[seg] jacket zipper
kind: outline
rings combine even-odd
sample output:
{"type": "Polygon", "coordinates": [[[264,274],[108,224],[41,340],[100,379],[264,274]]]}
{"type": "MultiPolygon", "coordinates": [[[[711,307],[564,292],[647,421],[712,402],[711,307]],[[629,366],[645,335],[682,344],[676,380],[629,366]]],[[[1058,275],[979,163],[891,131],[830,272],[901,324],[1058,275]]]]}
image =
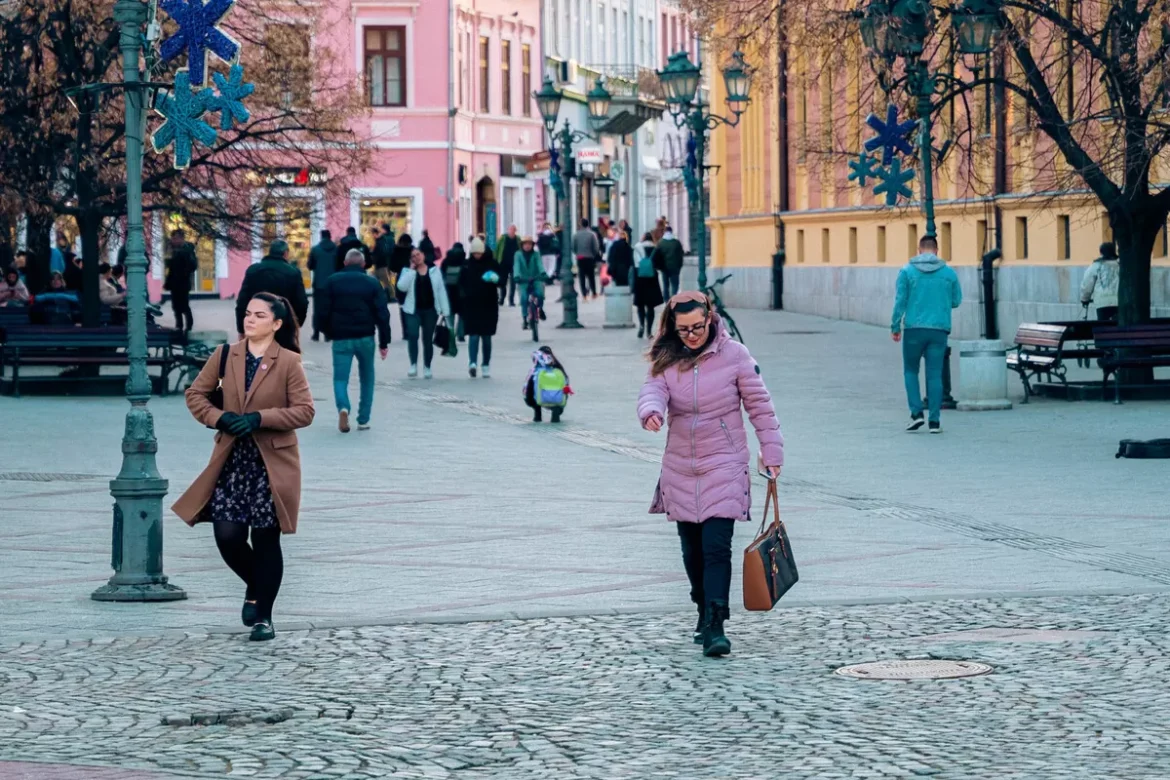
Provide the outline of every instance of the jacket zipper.
{"type": "Polygon", "coordinates": [[[698,385],[699,367],[696,363],[693,373],[693,409],[694,415],[691,430],[692,458],[692,472],[695,476],[696,521],[702,521],[703,518],[699,517],[700,511],[700,488],[697,470],[697,452],[695,438],[696,429],[699,419],[698,392],[698,385]]]}
{"type": "Polygon", "coordinates": [[[733,439],[731,435],[728,427],[725,422],[721,419],[720,424],[730,446],[734,449],[735,445],[733,439]]]}

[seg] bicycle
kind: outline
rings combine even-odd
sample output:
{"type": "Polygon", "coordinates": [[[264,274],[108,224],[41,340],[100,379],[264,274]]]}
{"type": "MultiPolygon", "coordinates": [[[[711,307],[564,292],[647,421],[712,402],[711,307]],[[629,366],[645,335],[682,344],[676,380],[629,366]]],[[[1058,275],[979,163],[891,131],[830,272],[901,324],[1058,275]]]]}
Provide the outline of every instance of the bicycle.
{"type": "Polygon", "coordinates": [[[710,299],[715,310],[719,315],[731,337],[740,343],[744,343],[744,339],[734,319],[725,308],[720,296],[718,290],[734,274],[729,274],[716,280],[707,287],[702,290],[710,299]]]}
{"type": "Polygon", "coordinates": [[[540,315],[540,299],[536,296],[534,284],[529,283],[527,290],[527,304],[525,317],[532,334],[532,338],[534,342],[539,342],[539,334],[538,330],[540,315]]]}

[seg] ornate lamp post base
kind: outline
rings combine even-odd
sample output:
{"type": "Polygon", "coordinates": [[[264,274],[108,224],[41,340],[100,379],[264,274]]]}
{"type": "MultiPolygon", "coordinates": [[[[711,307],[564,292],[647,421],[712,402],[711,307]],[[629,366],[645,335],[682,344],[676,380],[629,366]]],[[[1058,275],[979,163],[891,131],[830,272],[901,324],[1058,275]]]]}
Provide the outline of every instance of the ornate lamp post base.
{"type": "MultiPolygon", "coordinates": [[[[169,583],[163,572],[163,500],[168,488],[167,480],[154,476],[126,478],[120,476],[110,482],[111,494],[115,497],[111,565],[115,572],[106,585],[97,588],[91,595],[92,600],[137,602],[183,600],[187,598],[185,591],[169,583]]],[[[152,458],[146,468],[154,468],[152,458]]]]}
{"type": "Polygon", "coordinates": [[[556,327],[560,329],[581,329],[585,327],[578,321],[578,297],[574,287],[574,279],[570,265],[569,271],[563,274],[561,279],[562,293],[563,321],[556,327]]]}

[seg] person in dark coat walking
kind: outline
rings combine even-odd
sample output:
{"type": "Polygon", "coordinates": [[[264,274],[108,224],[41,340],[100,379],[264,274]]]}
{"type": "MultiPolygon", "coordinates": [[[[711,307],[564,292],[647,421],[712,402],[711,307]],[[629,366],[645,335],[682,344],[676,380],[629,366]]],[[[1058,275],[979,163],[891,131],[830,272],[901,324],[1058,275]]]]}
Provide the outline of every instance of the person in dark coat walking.
{"type": "Polygon", "coordinates": [[[375,333],[378,338],[378,348],[382,360],[386,359],[391,339],[389,315],[386,292],[376,280],[365,273],[364,256],[356,248],[347,254],[345,267],[331,276],[315,296],[315,309],[320,315],[322,328],[327,340],[332,340],[334,393],[339,416],[339,431],[349,433],[350,400],[348,390],[352,362],[356,358],[359,370],[360,392],[357,422],[359,431],[369,429],[375,386],[375,333]]]}
{"type": "Polygon", "coordinates": [[[461,289],[460,288],[462,272],[467,262],[466,253],[462,243],[456,242],[447,253],[442,263],[442,270],[451,310],[452,318],[451,327],[456,330],[459,341],[465,341],[465,322],[463,318],[461,289]]]}
{"type": "Polygon", "coordinates": [[[321,291],[335,271],[339,270],[336,265],[337,245],[331,240],[331,232],[323,229],[320,234],[322,240],[311,249],[308,265],[309,269],[312,273],[312,283],[314,296],[313,315],[313,328],[312,341],[318,341],[322,330],[319,296],[321,291]]]}
{"type": "Polygon", "coordinates": [[[655,309],[665,303],[659,283],[654,258],[656,247],[651,233],[646,233],[643,238],[634,248],[635,265],[630,273],[631,284],[633,289],[634,304],[638,313],[639,325],[638,336],[653,339],[654,335],[655,309]]]}
{"type": "Polygon", "coordinates": [[[171,255],[168,262],[164,289],[170,293],[176,329],[189,332],[193,329],[193,317],[190,307],[189,298],[198,264],[193,245],[185,240],[185,233],[181,230],[176,230],[171,234],[170,241],[171,255]]]}
{"type": "Polygon", "coordinates": [[[351,226],[347,228],[346,235],[336,247],[336,255],[334,269],[339,271],[344,265],[344,260],[349,251],[354,248],[361,250],[366,258],[366,267],[371,268],[370,251],[357,235],[355,228],[351,226]]]}
{"type": "Polygon", "coordinates": [[[249,267],[244,277],[237,299],[236,311],[237,331],[242,340],[244,332],[244,320],[249,302],[257,293],[266,292],[289,300],[297,329],[304,324],[308,310],[308,302],[302,275],[299,269],[287,262],[288,244],[279,238],[270,245],[269,253],[260,262],[249,267]]]}
{"type": "Polygon", "coordinates": [[[617,287],[629,287],[630,272],[634,265],[634,252],[630,242],[630,237],[628,233],[619,233],[618,237],[611,246],[608,255],[608,273],[617,287]]]}
{"type": "Polygon", "coordinates": [[[497,244],[497,253],[500,266],[500,272],[501,278],[499,290],[499,305],[503,305],[506,298],[510,307],[515,307],[516,284],[512,272],[513,263],[516,252],[520,250],[520,239],[517,233],[517,225],[511,225],[505,235],[499,237],[497,244]]]}
{"type": "Polygon", "coordinates": [[[460,279],[460,292],[462,300],[464,327],[469,340],[469,375],[474,379],[477,374],[477,362],[482,342],[482,368],[484,378],[490,378],[492,338],[497,331],[500,301],[498,295],[498,287],[501,277],[500,267],[478,237],[472,242],[470,259],[464,267],[460,279]]]}

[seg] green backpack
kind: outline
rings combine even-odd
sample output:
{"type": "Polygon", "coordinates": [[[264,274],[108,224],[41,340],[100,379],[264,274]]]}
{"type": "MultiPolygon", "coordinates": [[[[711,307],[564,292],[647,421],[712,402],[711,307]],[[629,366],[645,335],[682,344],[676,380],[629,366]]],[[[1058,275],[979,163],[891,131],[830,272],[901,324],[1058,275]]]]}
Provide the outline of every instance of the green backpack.
{"type": "Polygon", "coordinates": [[[566,389],[567,385],[567,378],[562,370],[554,368],[544,368],[537,371],[535,377],[534,395],[538,406],[543,407],[562,407],[566,405],[567,401],[566,389]]]}
{"type": "Polygon", "coordinates": [[[637,278],[654,278],[656,277],[652,254],[646,254],[638,261],[637,268],[637,278]]]}

